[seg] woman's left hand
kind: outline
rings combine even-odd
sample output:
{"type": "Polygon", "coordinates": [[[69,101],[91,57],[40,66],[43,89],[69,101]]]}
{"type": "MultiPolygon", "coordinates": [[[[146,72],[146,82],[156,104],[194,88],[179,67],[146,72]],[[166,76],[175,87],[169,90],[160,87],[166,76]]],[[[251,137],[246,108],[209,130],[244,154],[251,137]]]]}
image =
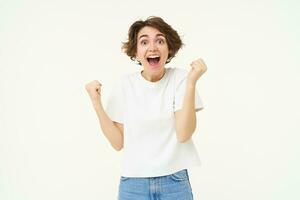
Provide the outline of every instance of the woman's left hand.
{"type": "Polygon", "coordinates": [[[207,71],[207,68],[204,62],[200,57],[199,59],[198,59],[194,61],[190,64],[191,66],[191,68],[188,75],[187,79],[189,83],[196,84],[197,80],[207,71]]]}

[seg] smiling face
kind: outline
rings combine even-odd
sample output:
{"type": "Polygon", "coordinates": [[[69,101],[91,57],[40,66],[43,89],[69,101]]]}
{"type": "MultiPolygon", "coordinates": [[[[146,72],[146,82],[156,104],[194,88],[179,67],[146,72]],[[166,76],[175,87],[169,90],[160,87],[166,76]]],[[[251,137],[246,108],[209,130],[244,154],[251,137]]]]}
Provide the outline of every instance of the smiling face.
{"type": "Polygon", "coordinates": [[[162,71],[168,58],[169,52],[168,46],[167,43],[165,36],[161,32],[156,29],[149,26],[145,26],[138,32],[137,41],[137,47],[136,58],[140,61],[144,68],[144,70],[152,74],[158,72],[162,71]]]}

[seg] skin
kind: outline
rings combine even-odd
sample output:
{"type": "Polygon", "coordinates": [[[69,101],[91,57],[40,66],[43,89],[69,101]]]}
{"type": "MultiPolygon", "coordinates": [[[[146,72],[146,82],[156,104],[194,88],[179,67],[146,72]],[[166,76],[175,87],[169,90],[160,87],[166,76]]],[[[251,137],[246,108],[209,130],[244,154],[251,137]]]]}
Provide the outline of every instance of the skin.
{"type": "Polygon", "coordinates": [[[182,109],[179,110],[175,112],[175,122],[177,139],[182,143],[185,142],[191,138],[196,128],[196,121],[197,123],[196,117],[195,102],[195,98],[196,84],[200,77],[207,71],[207,67],[202,59],[197,59],[191,63],[191,67],[187,77],[186,91],[185,94],[182,109]]]}
{"type": "Polygon", "coordinates": [[[102,84],[97,80],[93,80],[85,85],[85,88],[88,93],[92,103],[94,109],[97,115],[100,125],[102,131],[105,136],[110,143],[113,148],[117,151],[120,151],[123,147],[123,124],[122,124],[112,121],[106,113],[103,106],[101,98],[101,90],[102,84]]]}
{"type": "Polygon", "coordinates": [[[137,39],[137,46],[136,59],[141,62],[141,63],[143,67],[142,76],[147,80],[153,82],[160,80],[163,76],[165,72],[165,64],[168,57],[169,51],[167,43],[165,38],[163,34],[156,29],[151,27],[146,26],[141,29],[138,34],[137,39]],[[148,55],[158,54],[160,57],[159,65],[158,67],[153,69],[148,62],[147,59],[148,55]]]}

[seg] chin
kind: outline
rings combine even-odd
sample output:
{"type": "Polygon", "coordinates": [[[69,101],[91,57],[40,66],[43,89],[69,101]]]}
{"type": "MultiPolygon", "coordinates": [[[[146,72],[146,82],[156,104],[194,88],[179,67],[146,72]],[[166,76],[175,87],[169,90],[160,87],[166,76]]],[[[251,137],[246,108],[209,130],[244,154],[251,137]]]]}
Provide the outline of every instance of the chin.
{"type": "Polygon", "coordinates": [[[148,66],[149,71],[151,71],[155,73],[156,73],[160,72],[163,68],[163,66],[158,66],[156,67],[152,66],[148,66]]]}

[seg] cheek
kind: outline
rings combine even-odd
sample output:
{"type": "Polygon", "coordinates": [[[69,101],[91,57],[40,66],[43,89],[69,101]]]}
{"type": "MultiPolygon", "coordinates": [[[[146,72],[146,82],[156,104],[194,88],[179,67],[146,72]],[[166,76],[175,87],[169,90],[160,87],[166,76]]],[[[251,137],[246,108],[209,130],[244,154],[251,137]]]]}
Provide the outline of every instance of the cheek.
{"type": "Polygon", "coordinates": [[[168,47],[164,47],[161,51],[162,51],[165,57],[168,57],[169,51],[168,47]]]}
{"type": "Polygon", "coordinates": [[[145,51],[146,50],[142,47],[137,47],[137,55],[143,55],[145,51]]]}

